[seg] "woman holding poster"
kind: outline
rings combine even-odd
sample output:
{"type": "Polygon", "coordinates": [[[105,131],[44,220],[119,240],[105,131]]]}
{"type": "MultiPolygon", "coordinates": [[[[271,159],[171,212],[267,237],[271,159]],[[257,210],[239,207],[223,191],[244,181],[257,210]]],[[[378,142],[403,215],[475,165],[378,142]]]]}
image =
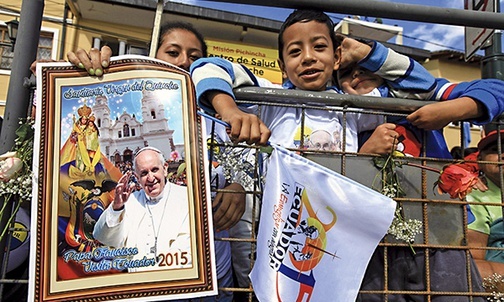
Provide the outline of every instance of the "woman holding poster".
{"type": "MultiPolygon", "coordinates": [[[[172,64],[187,71],[192,63],[199,58],[207,56],[207,46],[201,34],[193,28],[191,24],[181,22],[165,23],[160,30],[159,48],[156,54],[156,58],[172,64]]],[[[215,238],[229,238],[228,229],[240,221],[245,209],[245,194],[227,193],[215,193],[211,194],[215,206],[213,214],[214,228],[220,231],[215,232],[215,238]]],[[[92,49],[89,54],[82,50],[68,54],[69,61],[76,65],[86,69],[91,74],[92,69],[95,75],[103,75],[103,68],[108,66],[108,62],[111,54],[110,48],[104,47],[101,52],[96,49],[92,49]],[[100,66],[101,61],[107,64],[100,66]]],[[[229,242],[217,240],[215,244],[215,249],[218,283],[219,287],[233,287],[233,280],[231,264],[231,247],[229,242]]],[[[235,182],[223,181],[212,182],[211,186],[215,189],[224,189],[239,192],[244,192],[243,186],[235,182]]],[[[232,291],[219,291],[219,296],[209,297],[203,301],[232,301],[233,297],[232,291]]],[[[212,169],[212,180],[219,179],[224,179],[224,177],[215,177],[216,169],[212,169]]],[[[228,141],[227,134],[223,131],[225,136],[224,141],[228,141]]]]}

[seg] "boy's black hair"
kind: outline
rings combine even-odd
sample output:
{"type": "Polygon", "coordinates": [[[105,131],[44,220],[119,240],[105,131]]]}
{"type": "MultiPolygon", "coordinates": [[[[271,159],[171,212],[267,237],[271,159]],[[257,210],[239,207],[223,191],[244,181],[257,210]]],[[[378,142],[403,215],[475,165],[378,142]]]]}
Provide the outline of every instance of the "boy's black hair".
{"type": "Polygon", "coordinates": [[[282,25],[278,37],[278,44],[279,60],[283,61],[283,57],[282,52],[284,47],[283,36],[286,29],[290,26],[296,23],[301,22],[305,23],[307,22],[314,21],[326,24],[328,29],[331,40],[333,44],[334,50],[341,44],[337,39],[334,30],[334,24],[327,14],[322,11],[310,9],[298,9],[291,13],[286,19],[282,25]]]}
{"type": "Polygon", "coordinates": [[[202,46],[202,51],[203,57],[207,57],[207,46],[203,36],[199,31],[197,31],[191,23],[183,22],[179,21],[176,21],[172,22],[167,22],[162,25],[160,29],[160,32],[158,40],[158,50],[162,43],[164,36],[172,31],[177,29],[181,29],[186,30],[194,34],[201,44],[202,46]]]}

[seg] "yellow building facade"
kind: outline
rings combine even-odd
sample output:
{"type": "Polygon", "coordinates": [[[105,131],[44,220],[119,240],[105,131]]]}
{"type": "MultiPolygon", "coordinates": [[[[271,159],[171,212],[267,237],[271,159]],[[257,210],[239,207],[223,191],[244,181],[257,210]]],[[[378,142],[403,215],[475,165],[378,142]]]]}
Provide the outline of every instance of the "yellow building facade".
{"type": "MultiPolygon", "coordinates": [[[[39,59],[50,59],[55,60],[66,59],[66,53],[80,48],[87,49],[107,44],[113,48],[115,54],[130,53],[147,54],[154,24],[156,13],[154,0],[149,7],[133,8],[118,4],[112,4],[86,0],[76,1],[55,0],[45,2],[41,34],[46,40],[40,42],[39,49],[45,47],[44,52],[39,52],[39,59]]],[[[182,21],[191,22],[206,37],[209,55],[224,57],[247,66],[257,76],[264,77],[275,83],[281,83],[282,79],[277,60],[277,32],[282,22],[207,9],[197,8],[193,6],[168,2],[165,6],[161,21],[182,21]]],[[[478,59],[466,63],[463,59],[463,54],[446,51],[431,54],[430,58],[415,58],[421,63],[436,77],[443,77],[453,82],[468,81],[481,78],[481,70],[478,59]]],[[[8,64],[4,66],[4,61],[12,60],[12,54],[6,46],[0,47],[2,53],[2,64],[0,68],[0,114],[3,117],[8,88],[10,72],[8,64]]],[[[19,19],[22,1],[18,1],[0,10],[0,27],[2,42],[9,42],[6,32],[6,22],[15,19],[19,19]]],[[[458,127],[450,126],[444,131],[449,147],[460,145],[459,131],[458,127]]],[[[480,132],[475,126],[471,131],[473,145],[479,140],[480,132]]]]}

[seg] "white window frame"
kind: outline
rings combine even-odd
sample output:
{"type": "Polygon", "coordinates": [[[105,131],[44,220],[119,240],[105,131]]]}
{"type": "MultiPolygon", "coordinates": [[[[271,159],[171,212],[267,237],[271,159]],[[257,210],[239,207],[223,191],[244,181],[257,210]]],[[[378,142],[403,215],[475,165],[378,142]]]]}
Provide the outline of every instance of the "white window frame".
{"type": "MultiPolygon", "coordinates": [[[[59,34],[60,30],[52,28],[45,27],[41,27],[41,32],[48,33],[52,33],[53,38],[52,43],[51,59],[56,60],[57,56],[58,46],[57,44],[59,40],[59,34]]],[[[11,74],[11,70],[0,69],[0,75],[9,75],[11,74]]],[[[0,25],[5,26],[6,26],[6,22],[0,21],[0,25]]]]}

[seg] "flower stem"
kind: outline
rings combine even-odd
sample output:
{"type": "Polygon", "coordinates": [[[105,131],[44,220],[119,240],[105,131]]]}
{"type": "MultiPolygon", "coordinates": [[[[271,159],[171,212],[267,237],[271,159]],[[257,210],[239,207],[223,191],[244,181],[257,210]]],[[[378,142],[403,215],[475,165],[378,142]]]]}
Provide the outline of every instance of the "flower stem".
{"type": "Polygon", "coordinates": [[[423,169],[434,172],[439,173],[441,173],[441,170],[436,168],[431,167],[417,164],[413,163],[406,162],[407,165],[423,169]]]}
{"type": "Polygon", "coordinates": [[[21,204],[22,203],[18,202],[12,214],[7,222],[5,227],[2,231],[0,235],[0,241],[3,240],[3,239],[11,225],[16,216],[21,204]]]}
{"type": "Polygon", "coordinates": [[[410,242],[408,242],[408,244],[414,256],[415,254],[416,256],[416,252],[414,248],[413,247],[412,243],[410,242]]]}

